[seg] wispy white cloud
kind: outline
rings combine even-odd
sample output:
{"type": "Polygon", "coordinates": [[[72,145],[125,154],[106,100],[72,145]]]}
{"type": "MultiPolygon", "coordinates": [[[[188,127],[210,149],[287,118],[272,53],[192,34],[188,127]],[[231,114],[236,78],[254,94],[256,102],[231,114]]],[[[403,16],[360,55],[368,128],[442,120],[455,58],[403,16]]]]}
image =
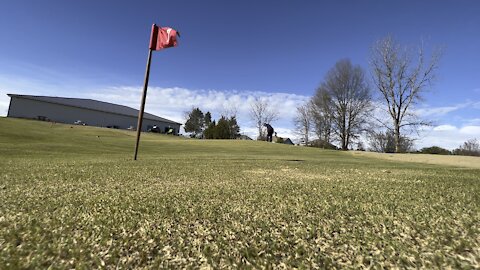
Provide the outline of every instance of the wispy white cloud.
{"type": "Polygon", "coordinates": [[[12,69],[21,72],[30,68],[31,76],[23,76],[13,75],[10,73],[0,72],[0,116],[3,116],[7,114],[10,99],[7,94],[43,95],[75,97],[82,97],[82,93],[90,87],[85,86],[85,82],[80,80],[75,80],[69,77],[62,77],[61,74],[42,67],[25,65],[11,67],[12,69]]]}
{"type": "Polygon", "coordinates": [[[423,118],[434,118],[443,116],[447,114],[467,107],[472,105],[474,103],[470,102],[464,102],[466,103],[462,103],[449,106],[435,107],[427,107],[417,108],[415,109],[415,113],[419,116],[423,118]]]}
{"type": "Polygon", "coordinates": [[[459,130],[460,134],[464,134],[470,136],[480,137],[480,126],[467,126],[463,127],[459,130]]]}
{"type": "Polygon", "coordinates": [[[450,125],[440,125],[435,127],[434,126],[433,131],[439,132],[446,131],[451,131],[456,130],[458,129],[454,126],[450,125]]]}
{"type": "Polygon", "coordinates": [[[474,125],[468,126],[458,127],[451,125],[440,125],[440,126],[424,128],[420,134],[420,138],[416,141],[416,145],[419,150],[424,147],[435,146],[439,146],[448,149],[452,150],[459,147],[464,142],[470,139],[475,138],[480,138],[480,125],[474,125]]]}
{"type": "MultiPolygon", "coordinates": [[[[227,112],[235,112],[243,133],[255,137],[257,131],[252,127],[254,126],[249,117],[250,105],[256,98],[268,100],[271,108],[279,112],[279,120],[274,123],[279,136],[291,136],[292,120],[295,114],[297,106],[309,100],[308,96],[284,93],[270,93],[258,91],[241,91],[201,90],[194,90],[177,87],[173,88],[150,87],[148,90],[146,111],[161,116],[183,123],[185,112],[189,111],[192,107],[199,107],[203,112],[210,111],[215,119],[227,112]]],[[[139,107],[141,91],[141,87],[121,86],[117,86],[91,91],[85,95],[90,98],[121,104],[135,108],[139,107]]]]}
{"type": "Polygon", "coordinates": [[[7,114],[9,103],[9,98],[6,94],[13,93],[22,93],[35,95],[42,91],[39,89],[48,89],[49,86],[43,85],[39,81],[33,80],[29,80],[21,77],[5,76],[4,74],[0,74],[0,116],[8,115],[7,114]]]}

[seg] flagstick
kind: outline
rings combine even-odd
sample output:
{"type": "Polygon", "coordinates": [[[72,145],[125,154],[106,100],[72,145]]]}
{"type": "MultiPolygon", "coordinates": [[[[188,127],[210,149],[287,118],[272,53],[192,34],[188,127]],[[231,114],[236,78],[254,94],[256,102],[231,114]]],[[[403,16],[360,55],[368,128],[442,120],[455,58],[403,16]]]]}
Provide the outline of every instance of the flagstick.
{"type": "Polygon", "coordinates": [[[136,144],[135,149],[134,160],[137,160],[137,156],[140,137],[143,119],[144,109],[146,100],[147,90],[149,78],[150,68],[152,53],[152,49],[149,49],[149,51],[146,69],[144,84],[143,93],[141,102],[141,106],[139,112],[137,125],[136,144]]]}

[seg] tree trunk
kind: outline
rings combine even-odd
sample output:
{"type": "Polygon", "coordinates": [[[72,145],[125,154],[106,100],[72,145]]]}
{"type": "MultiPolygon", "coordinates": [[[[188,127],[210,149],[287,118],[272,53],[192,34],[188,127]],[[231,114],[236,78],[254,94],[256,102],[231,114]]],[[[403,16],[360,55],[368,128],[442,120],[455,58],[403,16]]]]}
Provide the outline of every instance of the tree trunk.
{"type": "Polygon", "coordinates": [[[348,149],[345,136],[344,136],[341,138],[342,142],[342,150],[347,151],[348,149]]]}
{"type": "Polygon", "coordinates": [[[401,152],[400,132],[400,125],[396,120],[395,123],[394,137],[395,147],[395,152],[397,153],[401,152]]]}
{"type": "Polygon", "coordinates": [[[258,129],[258,135],[259,133],[258,137],[262,139],[263,139],[264,135],[263,137],[262,130],[262,125],[261,121],[258,121],[257,125],[258,129]]]}

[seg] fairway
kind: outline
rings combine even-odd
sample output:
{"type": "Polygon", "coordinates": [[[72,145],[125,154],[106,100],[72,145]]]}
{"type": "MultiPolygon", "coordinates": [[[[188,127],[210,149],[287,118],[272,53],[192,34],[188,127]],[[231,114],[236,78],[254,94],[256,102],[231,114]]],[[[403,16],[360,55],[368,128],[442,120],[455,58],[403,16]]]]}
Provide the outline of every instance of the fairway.
{"type": "Polygon", "coordinates": [[[343,152],[251,141],[225,140],[195,140],[156,134],[142,134],[138,161],[132,161],[136,132],[14,119],[0,118],[0,260],[0,269],[37,268],[71,269],[162,268],[355,268],[370,267],[453,268],[480,269],[480,169],[445,165],[405,162],[343,152]]]}

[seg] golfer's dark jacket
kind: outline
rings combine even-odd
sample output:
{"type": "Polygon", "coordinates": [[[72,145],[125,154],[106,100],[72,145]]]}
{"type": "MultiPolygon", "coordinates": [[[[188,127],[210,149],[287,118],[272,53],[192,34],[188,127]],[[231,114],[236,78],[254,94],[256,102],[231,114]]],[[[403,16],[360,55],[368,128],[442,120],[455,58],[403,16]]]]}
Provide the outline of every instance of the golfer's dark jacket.
{"type": "Polygon", "coordinates": [[[274,133],[274,130],[272,126],[268,124],[266,124],[267,132],[270,136],[271,135],[274,133]]]}

